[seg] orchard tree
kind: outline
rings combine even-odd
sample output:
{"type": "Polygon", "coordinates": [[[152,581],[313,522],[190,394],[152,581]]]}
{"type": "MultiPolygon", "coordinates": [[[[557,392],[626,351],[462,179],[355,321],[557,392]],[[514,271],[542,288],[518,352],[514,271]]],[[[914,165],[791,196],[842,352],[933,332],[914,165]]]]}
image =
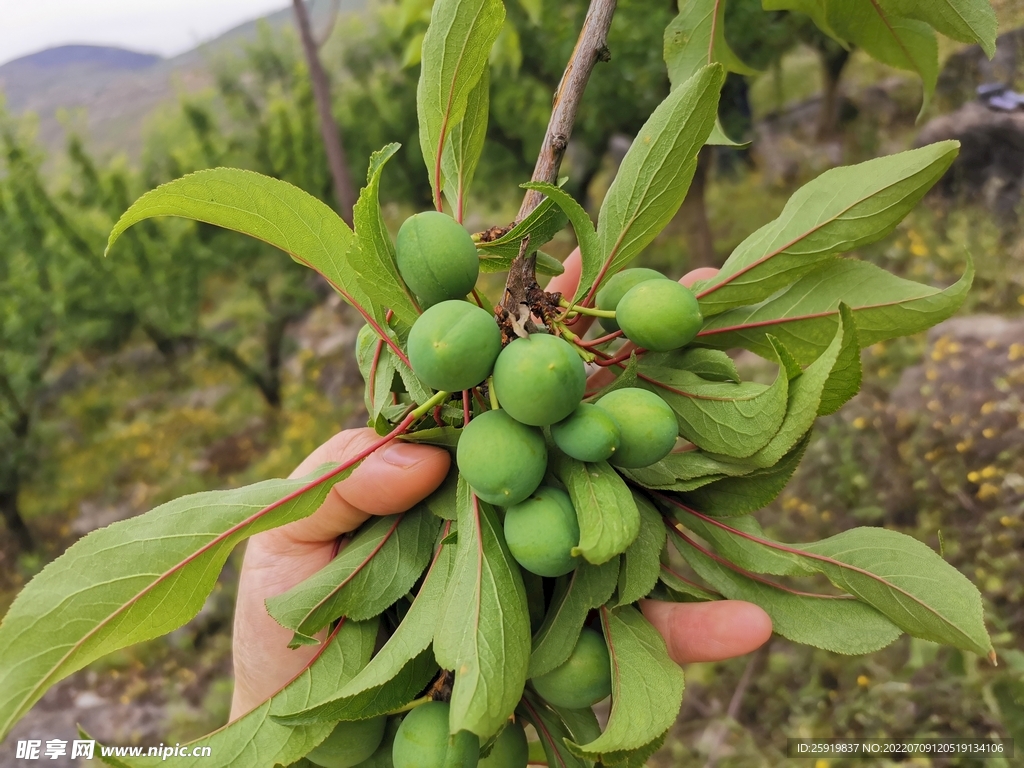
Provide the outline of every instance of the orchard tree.
{"type": "MultiPolygon", "coordinates": [[[[108,652],[173,630],[198,613],[232,547],[252,534],[306,517],[372,452],[398,439],[443,446],[456,456],[447,481],[425,501],[400,514],[372,518],[313,576],[265,601],[268,614],[292,634],[291,647],[318,645],[302,672],[250,712],[191,745],[210,748],[214,765],[473,766],[480,761],[524,768],[528,760],[563,766],[640,765],[661,745],[682,701],[684,675],[636,604],[645,597],[681,601],[749,600],[763,607],[782,637],[838,653],[869,654],[905,634],[994,658],[977,588],[924,543],[890,529],[861,527],[812,543],[786,544],[765,534],[753,514],[779,494],[801,458],[817,416],[833,413],[859,390],[861,348],[929,327],[956,312],[971,284],[973,268],[945,290],[913,283],[844,254],[885,237],[951,165],[959,146],[945,142],[827,172],[794,193],[781,215],[741,242],[716,275],[689,287],[629,264],[677,213],[705,142],[726,140],[716,120],[729,52],[719,41],[714,14],[676,38],[667,58],[673,90],[652,110],[622,162],[595,221],[556,181],[590,71],[604,58],[615,2],[593,0],[558,88],[545,137],[517,222],[472,236],[460,222],[487,134],[490,54],[506,12],[500,0],[437,0],[423,40],[417,98],[420,145],[434,209],[409,217],[392,242],[378,203],[384,171],[399,147],[391,143],[372,155],[350,229],[326,204],[279,179],[229,167],[200,171],[155,188],[130,206],[111,232],[108,249],[143,220],[172,215],[216,225],[269,242],[320,274],[366,320],[356,348],[376,440],[351,459],[303,477],[184,497],[84,537],[24,588],[0,626],[0,732],[5,733],[56,681],[108,652]],[[537,270],[560,270],[539,249],[569,222],[579,253],[551,292],[538,286],[537,270]],[[777,365],[772,383],[742,382],[729,349],[748,349],[777,365]],[[504,292],[490,301],[477,283],[481,268],[508,270],[504,292]],[[610,715],[602,728],[590,707],[610,695],[610,715]],[[540,742],[523,745],[522,723],[530,724],[540,742]],[[810,576],[819,584],[794,588],[786,579],[810,576]]],[[[862,23],[861,7],[847,3],[830,25],[862,23]]],[[[987,5],[958,0],[969,18],[983,18],[987,5]]],[[[169,763],[163,756],[123,759],[134,767],[169,763]]],[[[942,27],[921,6],[898,3],[942,27]]]]}

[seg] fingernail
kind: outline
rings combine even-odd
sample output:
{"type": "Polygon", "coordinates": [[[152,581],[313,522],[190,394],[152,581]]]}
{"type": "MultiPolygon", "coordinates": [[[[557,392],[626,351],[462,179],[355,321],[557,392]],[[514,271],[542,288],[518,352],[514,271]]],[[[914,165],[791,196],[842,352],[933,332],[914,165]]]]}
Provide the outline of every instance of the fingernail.
{"type": "Polygon", "coordinates": [[[383,460],[387,463],[393,466],[405,469],[409,468],[421,462],[424,458],[422,450],[419,446],[396,442],[386,447],[382,455],[383,460]]]}

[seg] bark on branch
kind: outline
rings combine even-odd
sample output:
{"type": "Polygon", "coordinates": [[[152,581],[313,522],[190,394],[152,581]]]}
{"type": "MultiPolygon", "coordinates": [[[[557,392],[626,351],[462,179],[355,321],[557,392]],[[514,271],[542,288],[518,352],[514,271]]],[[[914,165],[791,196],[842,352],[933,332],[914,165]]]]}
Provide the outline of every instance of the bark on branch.
{"type": "Polygon", "coordinates": [[[342,219],[351,227],[353,220],[352,212],[355,201],[354,189],[348,173],[346,158],[340,132],[331,109],[330,84],[325,70],[319,57],[317,42],[313,35],[309,17],[304,0],[293,0],[293,6],[310,75],[315,102],[317,107],[321,132],[339,210],[342,219]]]}
{"type": "MultiPolygon", "coordinates": [[[[578,39],[554,96],[552,113],[531,180],[556,183],[560,165],[570,138],[581,99],[592,71],[598,61],[608,61],[610,56],[607,46],[607,36],[618,0],[592,0],[578,39]]],[[[541,193],[531,190],[525,195],[517,220],[521,220],[540,204],[543,197],[541,193]]]]}

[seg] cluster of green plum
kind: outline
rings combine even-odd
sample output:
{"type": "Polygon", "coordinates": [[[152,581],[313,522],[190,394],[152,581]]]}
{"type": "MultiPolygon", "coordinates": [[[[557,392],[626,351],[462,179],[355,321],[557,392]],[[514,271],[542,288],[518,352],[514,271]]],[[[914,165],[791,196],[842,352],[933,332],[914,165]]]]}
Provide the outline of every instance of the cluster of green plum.
{"type": "MultiPolygon", "coordinates": [[[[642,468],[663,459],[676,445],[678,429],[675,413],[657,394],[638,387],[615,388],[586,403],[587,369],[584,359],[593,357],[563,323],[585,308],[566,307],[563,318],[545,318],[552,332],[528,333],[506,344],[494,314],[465,298],[474,288],[480,271],[475,243],[463,227],[444,213],[428,212],[412,216],[401,226],[396,245],[397,270],[423,310],[409,332],[407,350],[413,372],[432,390],[469,395],[477,387],[481,405],[461,431],[456,451],[457,468],[478,499],[503,509],[504,535],[509,551],[522,568],[541,577],[561,577],[577,567],[580,531],[571,496],[560,487],[542,484],[548,472],[549,449],[583,462],[605,462],[621,468],[642,468]]],[[[328,739],[307,756],[312,763],[330,768],[470,768],[526,768],[528,747],[522,725],[511,721],[500,734],[487,757],[481,759],[479,738],[469,732],[449,735],[448,703],[432,700],[399,717],[340,723],[328,739]]],[[[631,268],[614,275],[596,295],[597,315],[606,332],[654,352],[683,347],[694,338],[702,322],[697,302],[690,290],[652,270],[631,268]]],[[[610,656],[602,634],[586,627],[565,663],[530,680],[533,689],[550,704],[571,709],[590,707],[611,694],[610,656]]]]}
{"type": "MultiPolygon", "coordinates": [[[[418,705],[405,715],[375,717],[364,720],[340,722],[323,742],[306,756],[307,760],[323,768],[508,768],[526,768],[529,748],[525,731],[520,721],[510,721],[494,741],[486,757],[480,758],[481,744],[477,736],[465,730],[451,736],[449,729],[449,704],[441,701],[428,701],[418,705]]],[[[588,707],[611,694],[610,660],[605,641],[599,633],[585,627],[571,656],[564,664],[532,681],[537,692],[551,704],[572,709],[588,707]]]]}

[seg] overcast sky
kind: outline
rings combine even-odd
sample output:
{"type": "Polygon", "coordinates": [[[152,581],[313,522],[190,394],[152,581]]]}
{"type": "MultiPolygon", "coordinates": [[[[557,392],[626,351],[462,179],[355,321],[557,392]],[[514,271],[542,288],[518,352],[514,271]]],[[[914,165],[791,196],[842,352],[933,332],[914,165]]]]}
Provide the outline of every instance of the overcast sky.
{"type": "Polygon", "coordinates": [[[243,22],[289,5],[288,0],[0,0],[0,64],[46,48],[71,43],[109,45],[168,56],[178,54],[243,22]]]}

